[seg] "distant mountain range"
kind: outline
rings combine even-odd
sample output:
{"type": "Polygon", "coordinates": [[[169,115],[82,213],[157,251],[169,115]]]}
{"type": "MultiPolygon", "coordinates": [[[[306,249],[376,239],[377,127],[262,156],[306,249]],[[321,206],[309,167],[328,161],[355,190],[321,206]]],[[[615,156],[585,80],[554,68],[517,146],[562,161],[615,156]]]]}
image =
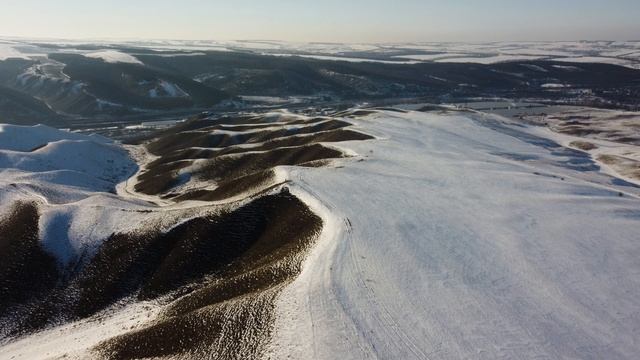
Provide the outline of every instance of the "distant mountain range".
{"type": "Polygon", "coordinates": [[[257,104],[268,106],[269,98],[282,98],[315,104],[326,102],[355,101],[404,97],[421,97],[436,102],[458,101],[469,98],[505,97],[605,106],[637,107],[640,90],[640,67],[635,59],[640,50],[639,43],[533,43],[518,46],[498,43],[468,45],[454,44],[350,45],[336,44],[309,44],[305,46],[274,42],[198,43],[143,42],[119,44],[46,43],[11,40],[0,41],[0,121],[24,124],[45,123],[56,126],[81,123],[86,119],[93,121],[116,121],[124,117],[153,115],[176,111],[190,111],[249,108],[257,104]]]}

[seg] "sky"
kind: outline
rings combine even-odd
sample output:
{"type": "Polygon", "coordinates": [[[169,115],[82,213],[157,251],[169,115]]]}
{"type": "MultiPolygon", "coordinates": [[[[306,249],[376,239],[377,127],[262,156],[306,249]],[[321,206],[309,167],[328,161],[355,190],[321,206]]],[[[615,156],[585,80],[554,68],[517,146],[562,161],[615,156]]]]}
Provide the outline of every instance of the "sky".
{"type": "Polygon", "coordinates": [[[640,0],[376,0],[228,0],[224,1],[214,0],[111,0],[107,1],[87,0],[0,0],[0,36],[11,37],[83,39],[278,40],[309,42],[369,42],[470,41],[581,40],[640,40],[640,0]]]}

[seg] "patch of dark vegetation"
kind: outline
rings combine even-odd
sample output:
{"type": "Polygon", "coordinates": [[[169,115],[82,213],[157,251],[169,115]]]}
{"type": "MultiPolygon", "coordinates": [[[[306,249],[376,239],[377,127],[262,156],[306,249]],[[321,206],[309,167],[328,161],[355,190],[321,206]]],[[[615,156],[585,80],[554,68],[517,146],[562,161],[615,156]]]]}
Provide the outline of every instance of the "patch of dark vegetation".
{"type": "Polygon", "coordinates": [[[560,125],[553,127],[553,131],[554,130],[561,133],[575,136],[580,137],[589,136],[587,135],[597,134],[601,132],[601,130],[575,125],[560,125]]]}
{"type": "MultiPolygon", "coordinates": [[[[160,174],[160,167],[173,163],[178,163],[181,161],[189,160],[206,159],[214,157],[223,154],[224,151],[230,151],[236,147],[228,147],[223,149],[199,148],[187,148],[175,151],[169,155],[163,156],[151,162],[147,167],[145,173],[150,173],[156,175],[160,174]]],[[[244,151],[242,147],[238,152],[244,151]]]]}
{"type": "Polygon", "coordinates": [[[405,113],[409,112],[408,111],[401,109],[390,107],[377,107],[372,109],[377,110],[390,112],[405,113]]]}
{"type": "Polygon", "coordinates": [[[203,164],[196,176],[201,179],[219,181],[225,179],[233,179],[256,172],[269,169],[281,165],[298,165],[317,160],[345,157],[342,152],[325,146],[320,144],[313,144],[305,146],[292,148],[282,148],[271,150],[265,152],[236,154],[223,156],[212,159],[203,164]]]}
{"type": "Polygon", "coordinates": [[[324,117],[316,117],[308,119],[303,119],[290,115],[282,114],[276,123],[265,120],[264,115],[257,115],[253,114],[247,115],[238,114],[232,115],[226,115],[213,118],[207,113],[202,113],[188,119],[187,121],[180,123],[168,129],[158,130],[145,135],[129,139],[126,143],[139,145],[149,141],[165,137],[173,134],[192,131],[219,130],[237,131],[258,130],[262,128],[272,127],[282,123],[290,125],[307,125],[330,120],[332,118],[324,117]]]}
{"type": "Polygon", "coordinates": [[[120,336],[102,343],[96,350],[105,357],[112,359],[130,359],[180,355],[193,358],[213,358],[236,359],[256,358],[270,335],[275,297],[280,289],[299,274],[304,253],[321,231],[322,221],[295,197],[285,191],[278,194],[266,196],[252,202],[218,221],[200,221],[191,223],[166,235],[170,244],[161,261],[142,286],[141,299],[160,295],[209,274],[200,287],[172,303],[164,314],[149,327],[120,336]],[[185,236],[187,230],[195,236],[185,236]]]}
{"type": "MultiPolygon", "coordinates": [[[[34,304],[39,299],[46,297],[51,290],[55,288],[60,275],[57,264],[56,259],[42,248],[39,241],[39,216],[37,204],[29,202],[19,202],[14,205],[9,214],[6,214],[0,222],[0,322],[14,322],[13,317],[19,314],[23,314],[30,320],[26,322],[32,329],[43,325],[50,314],[46,309],[39,309],[34,304]]],[[[11,333],[11,325],[3,330],[11,333]]],[[[0,337],[4,334],[0,333],[0,337]]]]}
{"type": "Polygon", "coordinates": [[[146,194],[159,194],[168,191],[179,184],[179,170],[180,170],[190,165],[194,162],[190,160],[183,160],[170,163],[157,165],[138,176],[138,182],[134,187],[135,190],[146,194]]]}
{"type": "Polygon", "coordinates": [[[614,171],[623,176],[631,179],[640,180],[640,161],[618,155],[605,154],[601,154],[597,156],[597,160],[611,167],[614,171]]]}
{"type": "MultiPolygon", "coordinates": [[[[2,296],[2,332],[0,338],[38,330],[50,324],[89,317],[127,298],[134,297],[141,301],[168,295],[178,299],[191,293],[200,295],[180,304],[192,304],[198,307],[213,305],[214,301],[204,304],[203,293],[224,296],[273,288],[295,275],[298,268],[293,259],[315,239],[322,227],[322,221],[299,200],[285,189],[277,193],[260,196],[237,208],[213,208],[211,214],[186,221],[165,232],[155,230],[113,234],[91,259],[81,259],[62,276],[58,271],[56,260],[39,248],[37,207],[31,204],[18,204],[10,216],[0,223],[0,247],[2,259],[0,276],[2,296]]],[[[146,342],[168,341],[168,345],[152,351],[169,351],[199,338],[182,338],[175,344],[170,343],[175,336],[186,336],[178,326],[174,335],[148,330],[154,334],[146,342]]],[[[269,322],[269,297],[261,297],[258,301],[266,301],[260,310],[249,308],[241,308],[255,320],[269,322]]],[[[210,333],[216,328],[201,327],[192,330],[207,338],[228,336],[227,332],[210,333]]],[[[237,331],[257,331],[238,318],[237,331]]],[[[189,317],[186,310],[173,315],[178,323],[189,317]]],[[[266,337],[268,326],[259,331],[266,337]]],[[[124,352],[114,358],[127,358],[123,347],[124,352]]],[[[213,315],[208,320],[217,321],[213,315]]],[[[251,346],[254,342],[244,341],[251,346]]]]}
{"type": "Polygon", "coordinates": [[[377,113],[377,111],[373,110],[355,110],[357,111],[350,112],[350,113],[345,116],[349,117],[363,117],[377,113]]]}
{"type": "Polygon", "coordinates": [[[434,105],[426,105],[417,110],[417,111],[422,112],[442,111],[449,111],[450,109],[446,107],[442,106],[434,105]]]}
{"type": "Polygon", "coordinates": [[[281,165],[322,166],[327,163],[318,161],[333,158],[344,157],[341,152],[323,146],[316,143],[374,139],[370,136],[356,131],[340,129],[301,136],[292,136],[268,141],[258,146],[249,148],[232,146],[222,149],[188,149],[177,152],[173,155],[161,158],[150,164],[149,169],[138,177],[138,182],[135,187],[136,191],[151,195],[163,194],[167,198],[171,198],[175,201],[189,200],[218,201],[233,197],[252,190],[261,189],[273,185],[269,180],[272,176],[271,167],[281,165]],[[206,163],[191,176],[200,180],[211,180],[211,167],[218,167],[229,171],[218,175],[224,179],[215,179],[219,181],[215,190],[197,190],[179,195],[171,194],[170,190],[180,183],[179,171],[192,164],[194,159],[207,159],[206,163]],[[191,160],[179,160],[185,158],[191,160]]]}
{"type": "Polygon", "coordinates": [[[214,190],[205,190],[205,189],[190,191],[173,198],[177,202],[188,200],[209,201],[219,201],[254,192],[259,192],[260,190],[270,188],[276,185],[275,178],[275,174],[273,170],[267,170],[258,172],[245,176],[225,181],[219,182],[214,190]]]}
{"type": "Polygon", "coordinates": [[[323,142],[337,142],[352,141],[371,140],[375,137],[360,132],[346,129],[337,129],[339,130],[334,130],[317,133],[305,136],[293,136],[285,138],[277,139],[266,142],[257,149],[261,150],[269,150],[279,148],[300,146],[323,142]]]}
{"type": "Polygon", "coordinates": [[[638,131],[640,123],[633,120],[640,118],[637,113],[621,114],[616,111],[595,110],[593,114],[589,114],[583,115],[574,111],[562,113],[547,117],[544,124],[554,131],[570,135],[617,142],[633,145],[640,145],[640,131],[638,131]]]}
{"type": "MultiPolygon", "coordinates": [[[[243,128],[258,129],[250,132],[230,131],[234,125],[220,123],[220,118],[214,124],[208,120],[192,120],[178,125],[171,130],[164,130],[165,134],[146,145],[149,151],[161,157],[147,165],[145,170],[139,175],[135,190],[150,195],[158,195],[178,201],[189,199],[199,199],[222,200],[222,195],[237,196],[243,191],[249,191],[247,179],[256,179],[260,177],[260,173],[278,165],[321,166],[326,163],[317,161],[344,156],[341,152],[324,146],[318,143],[374,139],[369,135],[346,129],[352,123],[332,118],[318,117],[307,119],[296,117],[286,120],[286,115],[280,116],[278,123],[265,122],[266,115],[253,115],[249,117],[230,117],[226,120],[243,123],[256,120],[261,122],[251,125],[237,125],[243,128]],[[194,190],[187,194],[178,194],[174,191],[178,185],[183,184],[187,175],[189,179],[223,182],[221,190],[194,190]],[[196,160],[202,160],[196,168],[191,168],[188,175],[183,171],[196,160]],[[287,127],[293,123],[303,125],[291,128],[287,127]],[[270,129],[263,129],[264,125],[268,125],[270,129]],[[225,130],[217,134],[215,130],[225,130]]],[[[267,184],[250,182],[258,189],[264,189],[267,184]]]]}
{"type": "Polygon", "coordinates": [[[185,159],[207,159],[223,155],[234,154],[246,152],[264,151],[287,147],[295,147],[313,144],[323,142],[336,142],[353,141],[370,140],[375,138],[371,136],[357,131],[345,129],[339,129],[304,135],[296,135],[267,141],[259,145],[250,147],[231,146],[221,149],[211,149],[191,148],[177,151],[171,155],[165,156],[153,162],[150,166],[151,169],[167,163],[173,163],[185,159]]]}
{"type": "Polygon", "coordinates": [[[578,149],[586,151],[593,150],[598,148],[598,146],[590,142],[584,141],[574,141],[569,144],[569,145],[578,149]]]}
{"type": "MultiPolygon", "coordinates": [[[[139,145],[147,141],[153,140],[177,133],[183,132],[196,131],[207,129],[220,129],[237,127],[235,131],[244,131],[239,128],[250,129],[256,129],[264,127],[269,127],[274,125],[273,123],[265,122],[262,116],[257,116],[253,114],[243,115],[242,114],[228,115],[212,118],[209,113],[205,112],[189,118],[188,120],[177,124],[171,128],[154,131],[143,136],[136,137],[129,139],[126,143],[139,145]]],[[[328,120],[322,117],[306,120],[292,120],[287,123],[291,124],[313,123],[328,120]]],[[[283,120],[288,119],[284,115],[283,120]]]]}
{"type": "MultiPolygon", "coordinates": [[[[257,191],[273,185],[273,168],[280,165],[319,167],[327,164],[326,160],[344,157],[344,154],[340,151],[312,142],[311,145],[296,146],[256,152],[232,153],[213,157],[205,161],[191,176],[199,181],[217,181],[217,187],[213,190],[196,190],[177,195],[169,192],[174,186],[180,182],[178,172],[169,170],[175,164],[188,164],[189,160],[171,163],[166,166],[161,165],[153,168],[143,175],[135,187],[136,191],[152,195],[162,194],[166,198],[170,198],[176,201],[190,200],[213,201],[219,201],[253,191],[257,191]]],[[[370,137],[362,134],[362,139],[370,137]]],[[[299,141],[304,144],[308,141],[299,141]]]]}
{"type": "Polygon", "coordinates": [[[329,166],[331,162],[330,161],[325,159],[320,159],[322,160],[315,160],[299,164],[299,166],[304,167],[313,168],[317,168],[329,166]]]}
{"type": "Polygon", "coordinates": [[[352,125],[350,123],[339,120],[328,120],[323,122],[301,127],[289,129],[282,127],[277,129],[273,129],[250,132],[240,132],[231,134],[227,133],[214,133],[207,131],[182,132],[171,134],[154,141],[147,145],[147,149],[152,153],[159,156],[170,154],[174,151],[190,147],[215,148],[222,148],[234,145],[243,144],[258,143],[282,137],[303,134],[308,134],[342,128],[352,125]]]}

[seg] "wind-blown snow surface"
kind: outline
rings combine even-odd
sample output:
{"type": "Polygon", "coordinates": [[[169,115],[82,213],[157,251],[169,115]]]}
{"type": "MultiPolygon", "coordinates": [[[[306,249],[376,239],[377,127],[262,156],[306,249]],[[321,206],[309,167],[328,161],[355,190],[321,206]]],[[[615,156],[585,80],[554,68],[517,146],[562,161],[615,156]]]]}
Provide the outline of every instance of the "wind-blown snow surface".
{"type": "Polygon", "coordinates": [[[323,211],[327,228],[317,248],[312,252],[301,276],[285,291],[278,305],[278,319],[269,352],[271,358],[356,359],[461,359],[532,358],[633,359],[640,353],[640,270],[640,209],[639,190],[602,174],[586,155],[557,146],[550,141],[527,134],[528,127],[506,124],[487,115],[386,112],[355,120],[362,130],[384,138],[375,142],[351,143],[349,147],[367,158],[340,168],[290,169],[293,187],[322,201],[312,206],[323,211]]]}

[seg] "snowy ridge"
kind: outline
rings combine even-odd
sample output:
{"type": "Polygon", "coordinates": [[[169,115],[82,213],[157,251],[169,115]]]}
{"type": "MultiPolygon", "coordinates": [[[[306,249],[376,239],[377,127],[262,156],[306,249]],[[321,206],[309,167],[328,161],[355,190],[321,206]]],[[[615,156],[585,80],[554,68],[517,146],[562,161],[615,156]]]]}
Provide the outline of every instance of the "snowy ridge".
{"type": "Polygon", "coordinates": [[[419,113],[379,113],[356,121],[358,126],[387,140],[348,145],[368,158],[339,169],[291,169],[294,183],[302,184],[341,218],[333,236],[326,237],[311,254],[303,272],[281,298],[275,334],[269,350],[270,358],[358,359],[379,358],[429,359],[522,357],[633,358],[639,349],[637,344],[638,278],[640,248],[637,243],[639,188],[615,185],[616,181],[587,165],[580,153],[568,151],[546,139],[528,135],[521,126],[506,125],[500,118],[478,115],[419,113]]]}

